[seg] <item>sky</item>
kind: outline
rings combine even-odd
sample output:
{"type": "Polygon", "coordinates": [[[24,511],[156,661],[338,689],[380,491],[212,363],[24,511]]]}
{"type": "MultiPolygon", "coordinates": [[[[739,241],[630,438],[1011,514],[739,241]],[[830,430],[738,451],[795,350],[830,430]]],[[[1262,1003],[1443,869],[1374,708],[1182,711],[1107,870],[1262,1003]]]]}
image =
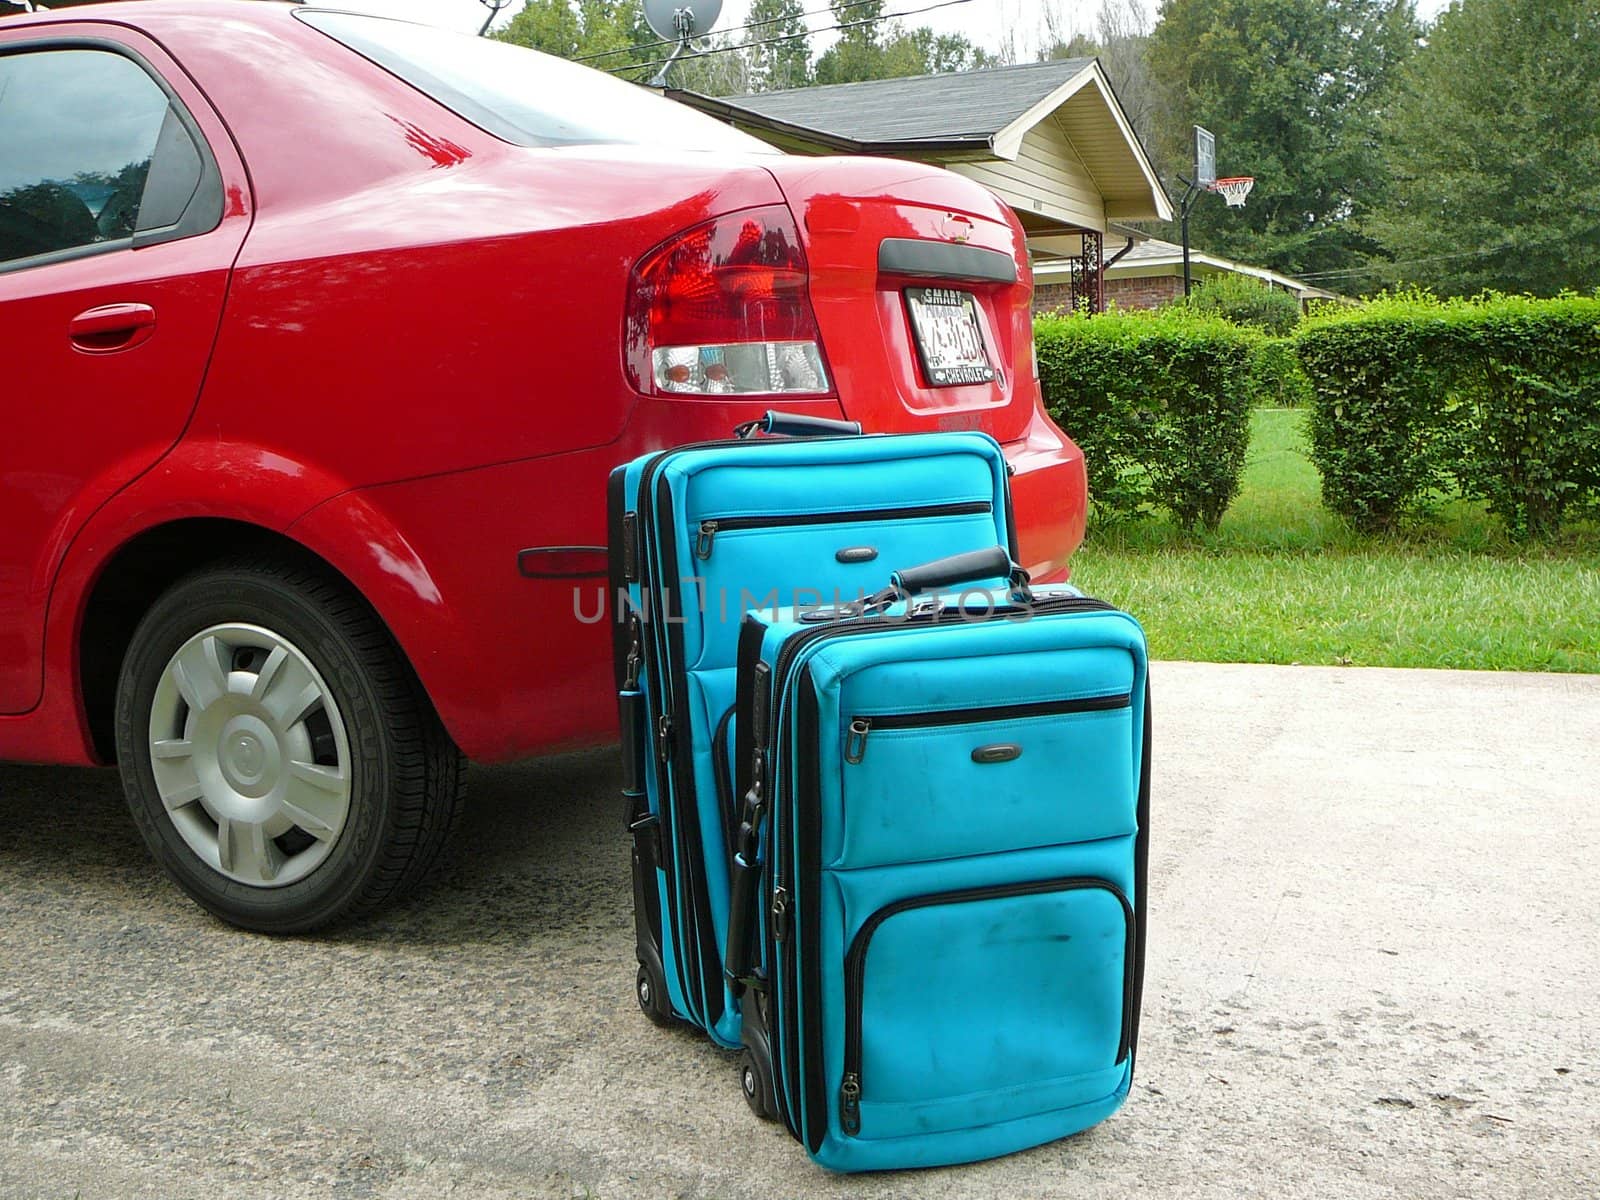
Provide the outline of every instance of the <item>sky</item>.
{"type": "MultiPolygon", "coordinates": [[[[1070,29],[1092,30],[1101,0],[965,0],[918,14],[915,10],[928,8],[942,0],[887,0],[885,12],[908,14],[900,19],[911,25],[928,25],[940,33],[961,33],[989,50],[998,50],[1005,39],[1014,38],[1018,54],[1028,58],[1041,42],[1046,10],[1053,7],[1070,29]]],[[[489,11],[476,0],[342,0],[337,7],[392,14],[476,33],[489,11]]],[[[751,0],[724,0],[715,30],[734,30],[744,23],[751,0]]],[[[835,24],[826,0],[801,0],[806,10],[822,10],[807,19],[816,31],[835,24]]],[[[1429,20],[1447,5],[1448,0],[1417,0],[1417,12],[1429,20]]],[[[500,16],[503,24],[522,6],[521,0],[513,0],[500,16]]],[[[812,40],[814,54],[827,46],[831,38],[817,37],[812,40]]],[[[1144,0],[1146,11],[1153,15],[1156,0],[1144,0]]],[[[680,0],[692,5],[695,0],[680,0]]]]}

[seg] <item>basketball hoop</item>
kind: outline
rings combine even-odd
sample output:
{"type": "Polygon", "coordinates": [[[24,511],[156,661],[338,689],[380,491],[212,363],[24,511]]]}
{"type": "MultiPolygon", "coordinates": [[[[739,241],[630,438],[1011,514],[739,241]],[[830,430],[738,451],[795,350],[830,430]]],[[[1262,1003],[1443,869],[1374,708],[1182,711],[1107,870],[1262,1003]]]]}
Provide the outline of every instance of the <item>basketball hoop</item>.
{"type": "Polygon", "coordinates": [[[1232,177],[1217,179],[1209,185],[1209,189],[1220,194],[1229,207],[1243,207],[1247,197],[1255,183],[1254,177],[1232,177]]]}

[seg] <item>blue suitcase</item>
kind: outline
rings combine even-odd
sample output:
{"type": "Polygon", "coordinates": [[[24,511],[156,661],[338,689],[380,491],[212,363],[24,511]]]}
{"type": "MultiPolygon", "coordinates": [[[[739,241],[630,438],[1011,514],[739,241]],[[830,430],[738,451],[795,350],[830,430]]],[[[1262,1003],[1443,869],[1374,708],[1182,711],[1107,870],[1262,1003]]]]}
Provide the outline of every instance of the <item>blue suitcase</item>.
{"type": "Polygon", "coordinates": [[[887,566],[1013,541],[1006,466],[1000,446],[983,433],[861,436],[855,424],[770,413],[739,432],[792,435],[700,443],[643,456],[613,471],[609,491],[612,595],[620,598],[614,640],[624,757],[624,790],[632,838],[638,999],[647,1016],[661,1025],[677,1019],[701,1027],[723,1046],[738,1047],[740,1012],[726,988],[723,971],[731,866],[730,834],[736,829],[737,807],[730,769],[738,629],[745,609],[829,603],[877,589],[887,566]]]}
{"type": "Polygon", "coordinates": [[[1122,1104],[1131,1083],[1142,987],[1150,734],[1145,637],[1134,618],[1067,588],[1031,590],[1002,547],[896,573],[898,596],[984,583],[987,594],[896,599],[896,591],[833,613],[747,615],[739,649],[739,783],[743,796],[726,970],[743,1012],[740,1080],[757,1114],[780,1119],[821,1165],[842,1171],[929,1166],[987,1158],[1063,1137],[1105,1119],[1122,1104]]]}

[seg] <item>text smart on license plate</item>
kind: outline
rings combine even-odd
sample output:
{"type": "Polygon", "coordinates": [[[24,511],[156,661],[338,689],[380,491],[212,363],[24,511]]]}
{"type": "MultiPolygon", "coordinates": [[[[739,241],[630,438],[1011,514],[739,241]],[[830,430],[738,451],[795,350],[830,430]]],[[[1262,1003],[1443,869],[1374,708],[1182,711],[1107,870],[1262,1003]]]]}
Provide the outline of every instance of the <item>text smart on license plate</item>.
{"type": "Polygon", "coordinates": [[[905,292],[919,354],[929,382],[936,386],[990,383],[996,378],[996,371],[990,363],[982,336],[975,298],[970,292],[944,288],[908,288],[905,292]]]}

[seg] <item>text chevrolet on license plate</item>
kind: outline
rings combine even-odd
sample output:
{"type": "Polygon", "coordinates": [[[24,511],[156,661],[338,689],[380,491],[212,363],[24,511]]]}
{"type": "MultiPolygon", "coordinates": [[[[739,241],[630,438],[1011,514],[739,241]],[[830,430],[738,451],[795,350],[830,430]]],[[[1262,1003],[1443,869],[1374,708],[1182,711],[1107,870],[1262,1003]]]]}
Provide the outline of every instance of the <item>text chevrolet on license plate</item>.
{"type": "Polygon", "coordinates": [[[947,288],[908,288],[905,292],[918,349],[927,378],[935,386],[990,383],[996,378],[996,372],[989,360],[982,336],[975,298],[971,293],[947,288]]]}
{"type": "Polygon", "coordinates": [[[953,384],[988,384],[995,381],[995,367],[989,365],[989,353],[984,347],[984,335],[978,321],[978,302],[969,291],[958,291],[953,288],[906,288],[906,303],[910,310],[910,325],[917,336],[917,351],[922,357],[922,368],[933,387],[949,387],[953,384]]]}

